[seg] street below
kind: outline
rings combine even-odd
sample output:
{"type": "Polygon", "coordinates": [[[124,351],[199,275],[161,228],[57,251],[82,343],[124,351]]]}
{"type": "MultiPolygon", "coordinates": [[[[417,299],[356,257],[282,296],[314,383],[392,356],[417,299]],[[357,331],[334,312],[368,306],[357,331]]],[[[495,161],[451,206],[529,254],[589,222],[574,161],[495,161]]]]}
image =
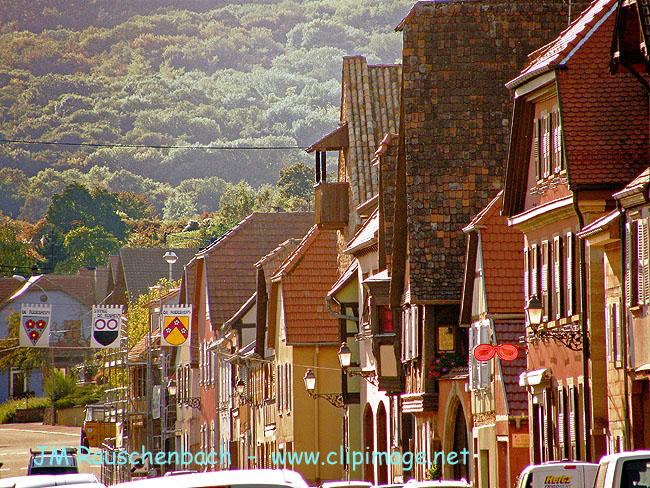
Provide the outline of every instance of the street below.
{"type": "MultiPolygon", "coordinates": [[[[0,478],[26,475],[30,456],[30,449],[37,450],[40,446],[49,449],[67,447],[79,447],[80,437],[80,428],[57,425],[53,426],[39,423],[22,423],[18,424],[0,424],[0,462],[4,464],[0,468],[0,478]]],[[[93,473],[100,479],[101,467],[85,462],[79,462],[79,469],[80,473],[93,473]]],[[[91,449],[91,453],[97,450],[91,449]]]]}

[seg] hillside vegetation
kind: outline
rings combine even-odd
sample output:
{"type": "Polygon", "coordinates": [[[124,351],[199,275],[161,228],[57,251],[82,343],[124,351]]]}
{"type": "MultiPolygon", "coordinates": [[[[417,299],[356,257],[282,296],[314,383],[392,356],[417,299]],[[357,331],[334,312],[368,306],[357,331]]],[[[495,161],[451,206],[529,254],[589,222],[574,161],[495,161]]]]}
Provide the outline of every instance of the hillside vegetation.
{"type": "MultiPolygon", "coordinates": [[[[335,127],[339,117],[341,59],[343,55],[362,54],[372,63],[392,63],[401,59],[401,35],[393,29],[413,4],[410,0],[303,0],[226,2],[219,0],[14,0],[0,4],[0,139],[147,146],[152,147],[100,147],[80,145],[0,144],[0,210],[9,216],[34,222],[43,217],[53,196],[74,180],[111,190],[143,194],[160,215],[166,202],[202,182],[200,191],[223,194],[224,182],[235,183],[244,180],[254,188],[277,181],[280,168],[299,162],[312,164],[302,149],[241,150],[237,147],[304,148],[335,127]],[[155,146],[215,146],[221,149],[184,148],[161,149],[155,146]]],[[[194,209],[198,212],[217,209],[218,201],[210,208],[194,209]]]]}

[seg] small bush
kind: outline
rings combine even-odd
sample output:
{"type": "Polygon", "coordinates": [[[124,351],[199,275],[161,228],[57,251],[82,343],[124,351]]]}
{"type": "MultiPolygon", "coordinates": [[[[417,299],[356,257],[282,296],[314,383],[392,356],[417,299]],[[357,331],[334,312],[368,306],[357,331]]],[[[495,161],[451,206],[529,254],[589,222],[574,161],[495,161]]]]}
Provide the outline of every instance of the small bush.
{"type": "Polygon", "coordinates": [[[9,423],[14,420],[16,411],[21,409],[45,407],[50,405],[50,399],[42,397],[39,398],[12,399],[0,405],[0,424],[9,423]]]}

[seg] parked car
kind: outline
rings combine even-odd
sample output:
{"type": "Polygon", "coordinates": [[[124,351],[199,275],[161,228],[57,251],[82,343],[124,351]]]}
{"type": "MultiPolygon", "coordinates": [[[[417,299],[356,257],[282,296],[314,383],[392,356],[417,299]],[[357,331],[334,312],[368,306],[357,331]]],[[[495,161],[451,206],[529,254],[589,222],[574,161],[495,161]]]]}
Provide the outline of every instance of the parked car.
{"type": "Polygon", "coordinates": [[[303,477],[297,472],[284,469],[252,469],[250,470],[230,470],[196,473],[150,478],[113,485],[111,488],[203,488],[214,487],[261,488],[309,488],[303,477]]]}
{"type": "Polygon", "coordinates": [[[370,488],[373,486],[372,483],[365,481],[329,481],[321,484],[320,487],[323,488],[370,488]]]}
{"type": "Polygon", "coordinates": [[[537,465],[529,465],[523,470],[519,476],[517,484],[517,488],[554,488],[561,486],[564,488],[592,488],[598,467],[598,463],[593,463],[578,461],[554,461],[544,463],[537,465]]]}
{"type": "Polygon", "coordinates": [[[75,474],[43,475],[38,475],[22,476],[0,479],[0,488],[43,488],[68,485],[74,485],[74,488],[105,488],[104,484],[100,483],[94,474],[84,473],[77,473],[75,474]]]}
{"type": "Polygon", "coordinates": [[[79,473],[76,454],[78,449],[70,447],[52,450],[40,450],[34,451],[30,448],[30,458],[27,471],[27,475],[42,475],[75,474],[79,473]]]}
{"type": "Polygon", "coordinates": [[[639,451],[631,451],[608,455],[601,458],[599,463],[595,481],[594,488],[614,488],[650,487],[650,451],[647,450],[643,451],[639,451]]]}
{"type": "Polygon", "coordinates": [[[433,480],[421,481],[409,480],[404,486],[404,488],[465,488],[473,486],[464,479],[459,480],[433,480]]]}

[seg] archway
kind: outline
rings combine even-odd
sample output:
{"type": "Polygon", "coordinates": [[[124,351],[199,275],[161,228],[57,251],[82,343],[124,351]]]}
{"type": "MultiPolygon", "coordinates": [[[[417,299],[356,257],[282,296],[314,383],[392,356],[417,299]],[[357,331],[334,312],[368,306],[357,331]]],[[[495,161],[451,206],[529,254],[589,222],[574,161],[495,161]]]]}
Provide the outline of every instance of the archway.
{"type": "MultiPolygon", "coordinates": [[[[380,402],[378,407],[377,416],[377,446],[376,451],[382,456],[384,452],[389,456],[388,448],[387,429],[387,413],[383,402],[380,402]]],[[[378,463],[377,470],[378,477],[377,484],[387,484],[388,480],[388,462],[378,463]]],[[[383,459],[383,457],[379,457],[378,459],[383,459]]]]}
{"type": "MultiPolygon", "coordinates": [[[[364,453],[372,452],[374,449],[374,430],[373,413],[370,405],[366,404],[364,411],[363,422],[364,453]]],[[[364,480],[369,481],[374,483],[374,467],[372,463],[364,463],[364,480]]]]}
{"type": "Polygon", "coordinates": [[[458,455],[459,462],[453,466],[453,475],[454,479],[460,479],[462,478],[469,479],[469,456],[467,456],[463,459],[460,453],[464,450],[469,453],[467,426],[462,405],[459,402],[457,407],[453,434],[453,451],[457,453],[458,455]],[[463,462],[465,460],[468,462],[463,462]]]}

